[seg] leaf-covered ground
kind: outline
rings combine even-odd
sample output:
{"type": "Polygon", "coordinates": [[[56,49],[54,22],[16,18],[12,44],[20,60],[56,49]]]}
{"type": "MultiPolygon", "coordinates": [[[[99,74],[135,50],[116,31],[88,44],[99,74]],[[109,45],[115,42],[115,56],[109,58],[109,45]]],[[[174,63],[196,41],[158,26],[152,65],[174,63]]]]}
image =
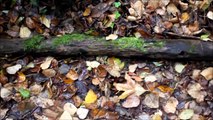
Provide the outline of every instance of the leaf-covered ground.
{"type": "Polygon", "coordinates": [[[109,57],[66,58],[62,59],[51,57],[35,57],[27,56],[12,59],[8,58],[1,58],[0,65],[0,119],[19,119],[32,120],[36,119],[41,120],[47,119],[52,120],[76,120],[80,119],[97,120],[130,120],[134,119],[141,120],[174,120],[179,119],[202,120],[212,120],[213,116],[213,62],[208,62],[196,61],[192,62],[188,61],[181,62],[173,61],[158,61],[139,59],[129,59],[109,57]]]}
{"type": "Polygon", "coordinates": [[[212,27],[213,29],[213,4],[212,0],[59,0],[6,0],[0,0],[0,31],[1,37],[10,37],[15,38],[19,37],[24,38],[30,37],[34,34],[41,34],[46,37],[57,36],[71,33],[75,31],[98,36],[98,35],[105,36],[107,40],[114,40],[119,37],[130,36],[152,38],[189,38],[213,41],[212,27]]]}

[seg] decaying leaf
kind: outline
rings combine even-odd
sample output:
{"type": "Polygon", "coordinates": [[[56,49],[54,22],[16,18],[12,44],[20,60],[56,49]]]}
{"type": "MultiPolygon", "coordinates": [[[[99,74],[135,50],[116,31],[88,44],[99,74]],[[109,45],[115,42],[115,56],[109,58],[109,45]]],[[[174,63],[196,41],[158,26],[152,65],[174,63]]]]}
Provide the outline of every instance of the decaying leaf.
{"type": "Polygon", "coordinates": [[[53,60],[53,57],[47,57],[44,62],[40,65],[41,69],[45,69],[49,68],[50,65],[52,60],[53,60]]]}
{"type": "Polygon", "coordinates": [[[182,111],[178,116],[179,119],[185,119],[183,120],[189,119],[194,115],[194,111],[191,109],[186,109],[182,111]]]}
{"type": "Polygon", "coordinates": [[[205,96],[207,95],[205,91],[202,91],[203,88],[202,87],[199,83],[193,83],[195,84],[191,84],[188,86],[188,90],[187,91],[189,95],[193,98],[194,98],[199,102],[205,101],[204,100],[205,96]]]}
{"type": "Polygon", "coordinates": [[[146,91],[141,85],[137,83],[133,80],[132,79],[126,72],[125,77],[125,79],[128,81],[125,83],[115,83],[113,84],[118,91],[124,91],[119,97],[119,99],[124,99],[130,95],[134,93],[138,96],[142,95],[145,91],[146,93],[146,91]]]}
{"type": "Polygon", "coordinates": [[[97,96],[91,88],[87,93],[87,95],[86,95],[84,103],[86,104],[90,104],[96,102],[97,98],[97,96]]]}
{"type": "Polygon", "coordinates": [[[66,77],[72,80],[77,80],[79,76],[77,72],[75,70],[71,69],[70,70],[66,75],[66,77]]]}
{"type": "Polygon", "coordinates": [[[173,97],[169,98],[169,99],[166,104],[167,105],[163,106],[165,112],[168,113],[175,113],[177,105],[178,105],[178,100],[176,98],[173,97]]]}
{"type": "Polygon", "coordinates": [[[41,23],[43,24],[48,28],[50,28],[51,20],[46,17],[48,16],[41,16],[40,19],[41,23]]]}
{"type": "Polygon", "coordinates": [[[119,37],[118,36],[117,34],[111,34],[107,36],[106,39],[107,40],[115,40],[119,37]]]}
{"type": "Polygon", "coordinates": [[[136,64],[132,64],[134,65],[129,65],[129,72],[135,72],[136,69],[138,65],[136,64]]]}
{"type": "Polygon", "coordinates": [[[142,103],[148,107],[151,108],[158,108],[159,106],[159,96],[156,95],[151,93],[152,94],[147,94],[145,97],[145,98],[142,103]]]}
{"type": "Polygon", "coordinates": [[[20,38],[26,38],[30,37],[31,33],[31,32],[27,27],[23,26],[22,27],[21,25],[19,34],[20,38]]]}
{"type": "Polygon", "coordinates": [[[77,111],[77,108],[75,107],[76,106],[71,103],[66,103],[63,107],[64,111],[66,111],[71,115],[73,116],[77,111]]]}
{"type": "Polygon", "coordinates": [[[7,67],[6,71],[8,72],[6,73],[13,74],[14,74],[22,68],[22,65],[18,64],[16,64],[16,65],[8,67],[7,67]]]}
{"type": "Polygon", "coordinates": [[[200,73],[203,77],[205,77],[206,80],[210,80],[213,79],[213,67],[209,67],[205,69],[200,73]]]}
{"type": "Polygon", "coordinates": [[[79,107],[81,108],[78,108],[77,112],[76,112],[79,118],[81,119],[85,119],[87,116],[89,112],[89,110],[84,107],[79,107]]]}
{"type": "Polygon", "coordinates": [[[137,107],[140,103],[140,101],[139,96],[138,96],[134,94],[133,94],[129,96],[128,96],[124,102],[122,104],[123,107],[128,108],[132,108],[137,107]]]}
{"type": "Polygon", "coordinates": [[[115,77],[120,77],[120,70],[122,70],[125,64],[124,62],[121,62],[121,60],[117,58],[111,57],[113,58],[108,58],[107,63],[108,61],[108,66],[105,67],[105,68],[108,72],[109,74],[115,77]]]}
{"type": "Polygon", "coordinates": [[[180,63],[176,63],[175,66],[175,71],[179,73],[183,73],[182,72],[185,67],[186,66],[180,63]]]}
{"type": "Polygon", "coordinates": [[[72,120],[72,117],[68,111],[64,111],[60,117],[59,120],[66,120],[64,119],[68,120],[72,120]]]}

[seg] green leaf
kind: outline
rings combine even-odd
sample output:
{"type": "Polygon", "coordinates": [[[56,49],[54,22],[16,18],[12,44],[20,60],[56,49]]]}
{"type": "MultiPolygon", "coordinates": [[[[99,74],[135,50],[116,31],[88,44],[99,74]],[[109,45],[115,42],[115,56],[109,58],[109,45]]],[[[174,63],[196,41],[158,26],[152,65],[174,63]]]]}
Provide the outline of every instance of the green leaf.
{"type": "Polygon", "coordinates": [[[117,8],[121,6],[121,3],[119,2],[114,2],[114,6],[117,8]]]}
{"type": "Polygon", "coordinates": [[[25,98],[29,98],[30,96],[30,91],[26,89],[22,88],[20,88],[19,91],[22,97],[25,98]]]}
{"type": "Polygon", "coordinates": [[[110,25],[110,29],[111,27],[113,30],[114,26],[114,23],[111,23],[110,25]]]}
{"type": "Polygon", "coordinates": [[[209,38],[207,38],[211,35],[209,34],[203,34],[203,36],[202,34],[200,38],[205,41],[209,40],[209,38]]]}
{"type": "Polygon", "coordinates": [[[122,15],[117,11],[114,12],[115,15],[115,19],[117,19],[122,15]]]}

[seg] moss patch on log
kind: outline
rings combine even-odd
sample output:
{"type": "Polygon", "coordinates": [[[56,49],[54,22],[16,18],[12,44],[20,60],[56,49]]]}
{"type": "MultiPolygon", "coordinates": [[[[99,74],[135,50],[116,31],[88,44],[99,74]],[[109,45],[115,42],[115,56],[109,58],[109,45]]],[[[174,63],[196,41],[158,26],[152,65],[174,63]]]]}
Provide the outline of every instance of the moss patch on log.
{"type": "Polygon", "coordinates": [[[33,50],[38,50],[42,48],[41,42],[42,42],[43,39],[44,41],[44,37],[40,35],[35,35],[37,36],[33,36],[33,37],[28,39],[24,41],[24,50],[30,51],[33,50]]]}
{"type": "Polygon", "coordinates": [[[61,45],[66,45],[72,42],[77,42],[93,39],[95,39],[95,37],[83,34],[74,33],[72,34],[68,34],[58,37],[57,36],[54,40],[53,38],[53,46],[56,46],[54,47],[61,45]]]}

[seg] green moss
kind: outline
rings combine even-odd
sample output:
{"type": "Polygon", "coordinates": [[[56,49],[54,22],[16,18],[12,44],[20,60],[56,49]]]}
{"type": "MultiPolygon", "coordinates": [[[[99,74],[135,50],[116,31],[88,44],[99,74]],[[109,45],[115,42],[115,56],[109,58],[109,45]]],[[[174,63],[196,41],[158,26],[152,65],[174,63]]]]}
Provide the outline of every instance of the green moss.
{"type": "Polygon", "coordinates": [[[77,41],[82,41],[90,39],[94,39],[94,37],[92,36],[87,35],[83,34],[80,34],[74,33],[72,34],[68,34],[58,37],[53,40],[53,45],[56,46],[69,44],[71,42],[76,41],[79,42],[77,41]]]}
{"type": "Polygon", "coordinates": [[[124,37],[120,38],[116,40],[112,41],[113,44],[121,48],[121,49],[130,48],[130,49],[132,48],[137,49],[143,51],[147,51],[145,50],[149,47],[158,47],[162,48],[165,44],[165,43],[161,41],[157,42],[159,41],[155,42],[157,41],[153,42],[147,42],[142,39],[134,37],[124,37]]]}
{"type": "Polygon", "coordinates": [[[37,36],[33,36],[33,37],[28,39],[24,41],[24,49],[26,50],[30,50],[28,51],[32,50],[36,50],[41,49],[42,45],[41,47],[41,43],[44,38],[45,37],[43,37],[40,35],[35,35],[37,36]]]}

